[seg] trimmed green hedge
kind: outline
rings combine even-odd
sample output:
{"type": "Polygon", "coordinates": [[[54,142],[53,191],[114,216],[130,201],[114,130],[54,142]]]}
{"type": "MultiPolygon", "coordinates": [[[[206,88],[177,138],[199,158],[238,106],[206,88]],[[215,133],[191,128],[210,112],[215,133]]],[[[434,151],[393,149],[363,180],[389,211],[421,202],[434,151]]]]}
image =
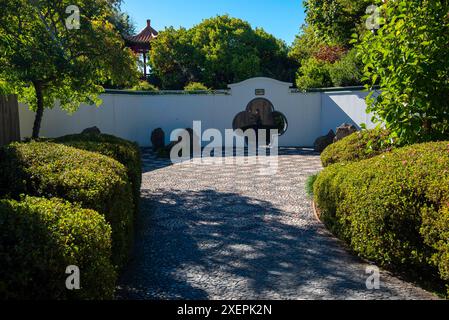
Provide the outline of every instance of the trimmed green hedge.
{"type": "Polygon", "coordinates": [[[96,152],[114,159],[123,164],[127,170],[131,184],[132,182],[136,217],[137,216],[139,207],[142,172],[141,153],[138,145],[129,141],[111,135],[101,134],[79,134],[75,135],[70,135],[54,139],[54,142],[63,144],[75,148],[93,152],[96,152]]]}
{"type": "Polygon", "coordinates": [[[436,273],[445,284],[449,284],[449,142],[439,142],[409,146],[374,158],[353,163],[343,163],[330,166],[319,175],[314,185],[314,198],[321,211],[321,218],[336,235],[348,242],[353,250],[362,256],[388,266],[394,266],[417,271],[423,274],[436,273]]]}
{"type": "Polygon", "coordinates": [[[133,215],[134,209],[131,185],[128,180],[126,169],[122,164],[108,157],[95,153],[73,148],[60,144],[45,142],[32,142],[28,143],[15,143],[0,149],[0,197],[10,196],[17,199],[21,194],[50,198],[57,197],[79,204],[84,208],[94,210],[104,215],[112,227],[113,260],[120,268],[126,262],[131,244],[133,233],[133,215]]]}
{"type": "Polygon", "coordinates": [[[332,164],[343,162],[353,162],[371,158],[388,151],[391,151],[394,147],[394,145],[389,138],[389,134],[386,130],[376,129],[371,130],[364,130],[353,134],[327,147],[321,155],[322,164],[326,167],[332,164]]]}
{"type": "Polygon", "coordinates": [[[58,199],[49,200],[41,198],[26,197],[19,202],[12,200],[0,200],[0,299],[26,300],[73,299],[112,299],[116,280],[116,273],[110,260],[111,254],[111,228],[106,222],[103,216],[92,210],[87,210],[58,199]],[[78,266],[80,270],[80,278],[81,290],[70,291],[66,289],[65,282],[67,277],[66,268],[72,265],[78,266]]]}

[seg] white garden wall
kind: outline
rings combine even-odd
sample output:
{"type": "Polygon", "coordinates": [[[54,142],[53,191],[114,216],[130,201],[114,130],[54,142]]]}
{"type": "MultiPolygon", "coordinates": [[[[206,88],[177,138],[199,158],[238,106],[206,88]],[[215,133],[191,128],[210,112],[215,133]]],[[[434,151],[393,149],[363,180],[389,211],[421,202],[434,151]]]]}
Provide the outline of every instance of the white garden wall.
{"type": "MultiPolygon", "coordinates": [[[[240,112],[245,110],[248,103],[256,97],[262,97],[271,101],[277,111],[282,112],[287,118],[289,125],[288,131],[279,140],[280,146],[312,146],[315,139],[345,122],[357,125],[364,123],[371,127],[370,116],[365,113],[365,99],[366,93],[362,91],[298,93],[290,89],[291,84],[265,78],[253,78],[237,84],[230,85],[229,94],[190,95],[174,94],[153,95],[141,94],[102,94],[103,103],[99,108],[83,105],[74,115],[68,115],[57,107],[52,110],[46,110],[42,124],[41,137],[55,137],[79,132],[88,127],[97,126],[102,132],[111,134],[137,142],[142,146],[151,146],[151,132],[158,127],[163,128],[168,142],[171,131],[181,128],[191,128],[193,121],[202,121],[203,130],[211,128],[219,129],[224,134],[225,129],[231,129],[234,117],[240,112]],[[264,89],[264,96],[256,96],[256,89],[264,89]]],[[[20,108],[21,131],[22,137],[30,136],[34,115],[23,104],[20,108]]]]}
{"type": "Polygon", "coordinates": [[[321,113],[321,134],[324,135],[328,133],[330,129],[334,129],[336,125],[344,123],[352,123],[360,128],[360,124],[366,124],[367,128],[374,128],[375,126],[371,121],[372,115],[366,112],[366,104],[365,99],[369,92],[359,91],[341,91],[337,92],[322,92],[321,113]]]}

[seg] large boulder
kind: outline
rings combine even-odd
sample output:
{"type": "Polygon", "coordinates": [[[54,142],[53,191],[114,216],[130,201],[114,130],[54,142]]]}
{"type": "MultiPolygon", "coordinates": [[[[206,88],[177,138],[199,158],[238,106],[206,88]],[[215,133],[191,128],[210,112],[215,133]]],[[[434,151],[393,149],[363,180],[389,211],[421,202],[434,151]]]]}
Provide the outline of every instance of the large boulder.
{"type": "Polygon", "coordinates": [[[350,124],[344,123],[346,124],[342,124],[341,126],[337,128],[336,135],[334,139],[334,143],[335,142],[339,141],[345,138],[358,131],[357,127],[352,124],[350,124]]]}
{"type": "Polygon", "coordinates": [[[100,129],[98,127],[94,126],[94,127],[84,129],[82,132],[82,134],[91,134],[100,135],[101,133],[100,129]]]}
{"type": "Polygon", "coordinates": [[[164,148],[165,146],[165,135],[164,131],[160,128],[153,130],[151,137],[151,140],[153,148],[154,151],[157,152],[159,150],[164,148]]]}
{"type": "Polygon", "coordinates": [[[330,130],[328,134],[324,136],[320,137],[315,141],[314,146],[316,152],[322,152],[330,145],[334,142],[335,134],[333,130],[330,130]]]}

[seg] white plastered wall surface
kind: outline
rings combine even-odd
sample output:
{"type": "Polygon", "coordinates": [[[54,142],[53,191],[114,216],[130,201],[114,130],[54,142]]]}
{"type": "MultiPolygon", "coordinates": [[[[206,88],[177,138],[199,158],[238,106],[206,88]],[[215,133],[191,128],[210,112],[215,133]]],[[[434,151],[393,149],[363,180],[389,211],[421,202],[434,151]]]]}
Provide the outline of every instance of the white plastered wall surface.
{"type": "MultiPolygon", "coordinates": [[[[203,131],[207,129],[218,129],[225,136],[225,129],[231,129],[235,116],[246,109],[247,105],[255,98],[265,98],[273,104],[275,111],[281,112],[288,120],[288,130],[279,140],[279,145],[286,147],[312,147],[315,139],[345,122],[357,125],[364,123],[373,128],[370,115],[366,113],[365,92],[357,91],[300,93],[292,91],[291,84],[267,78],[253,78],[239,83],[229,85],[228,94],[172,94],[168,93],[155,95],[130,93],[107,93],[100,96],[104,103],[99,107],[83,105],[71,116],[57,106],[53,109],[45,111],[41,129],[41,136],[51,138],[80,132],[86,128],[96,126],[103,132],[137,142],[142,146],[151,146],[151,132],[157,128],[162,128],[166,135],[166,142],[169,143],[170,133],[179,128],[192,128],[194,121],[201,121],[203,131]]],[[[30,137],[35,114],[24,105],[20,105],[21,137],[30,137]]]]}

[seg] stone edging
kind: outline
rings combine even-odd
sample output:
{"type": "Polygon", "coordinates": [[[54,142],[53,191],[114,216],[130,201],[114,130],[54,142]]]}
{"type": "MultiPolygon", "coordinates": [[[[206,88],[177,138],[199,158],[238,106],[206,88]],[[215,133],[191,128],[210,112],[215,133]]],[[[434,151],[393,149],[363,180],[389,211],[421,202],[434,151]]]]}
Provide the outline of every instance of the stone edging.
{"type": "Polygon", "coordinates": [[[312,207],[315,219],[319,222],[322,223],[321,219],[320,218],[319,210],[314,200],[310,201],[312,202],[312,207]]]}

